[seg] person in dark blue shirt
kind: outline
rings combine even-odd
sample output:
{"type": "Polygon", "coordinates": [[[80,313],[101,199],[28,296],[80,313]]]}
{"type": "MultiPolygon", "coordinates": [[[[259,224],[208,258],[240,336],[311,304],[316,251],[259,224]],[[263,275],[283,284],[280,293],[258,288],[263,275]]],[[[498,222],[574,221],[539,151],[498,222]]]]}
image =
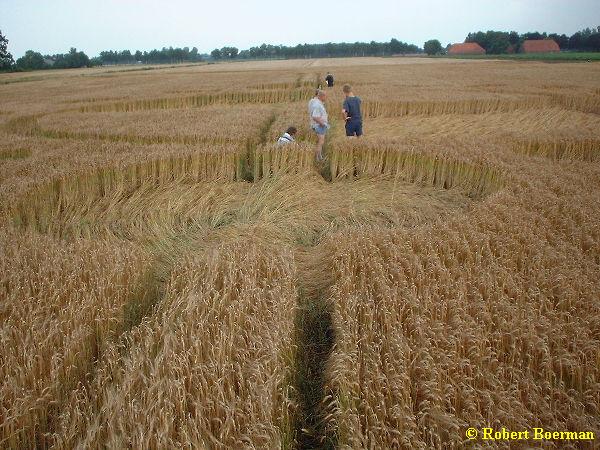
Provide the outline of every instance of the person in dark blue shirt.
{"type": "Polygon", "coordinates": [[[343,91],[346,97],[344,101],[342,111],[344,115],[345,121],[346,136],[354,136],[359,137],[363,135],[362,126],[361,99],[353,94],[351,86],[347,84],[343,86],[343,91]]]}
{"type": "Polygon", "coordinates": [[[333,87],[334,85],[334,79],[332,74],[328,72],[325,78],[326,84],[327,82],[327,87],[333,87]]]}

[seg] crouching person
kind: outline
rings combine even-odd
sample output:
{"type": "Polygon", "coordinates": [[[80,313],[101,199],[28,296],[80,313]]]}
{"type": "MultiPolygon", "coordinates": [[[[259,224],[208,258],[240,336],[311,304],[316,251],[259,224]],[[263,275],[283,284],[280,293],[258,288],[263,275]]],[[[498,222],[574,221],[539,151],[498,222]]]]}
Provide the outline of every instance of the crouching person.
{"type": "Polygon", "coordinates": [[[297,133],[297,131],[296,127],[292,126],[290,126],[282,136],[280,136],[277,142],[280,145],[284,145],[295,142],[295,137],[297,133]]]}

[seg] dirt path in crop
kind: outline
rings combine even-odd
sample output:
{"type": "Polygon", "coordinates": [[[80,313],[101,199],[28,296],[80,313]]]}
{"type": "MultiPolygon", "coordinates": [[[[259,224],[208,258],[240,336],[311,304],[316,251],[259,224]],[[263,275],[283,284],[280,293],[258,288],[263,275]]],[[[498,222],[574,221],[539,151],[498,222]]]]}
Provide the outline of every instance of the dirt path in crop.
{"type": "Polygon", "coordinates": [[[335,339],[332,316],[331,305],[328,300],[332,283],[332,273],[330,260],[317,245],[309,249],[298,250],[295,255],[298,269],[297,274],[297,282],[299,290],[298,308],[295,323],[296,363],[294,369],[294,388],[297,395],[298,409],[294,426],[295,430],[297,449],[332,449],[336,447],[335,436],[329,433],[325,419],[326,413],[324,402],[326,396],[325,387],[325,367],[333,348],[335,339]]]}

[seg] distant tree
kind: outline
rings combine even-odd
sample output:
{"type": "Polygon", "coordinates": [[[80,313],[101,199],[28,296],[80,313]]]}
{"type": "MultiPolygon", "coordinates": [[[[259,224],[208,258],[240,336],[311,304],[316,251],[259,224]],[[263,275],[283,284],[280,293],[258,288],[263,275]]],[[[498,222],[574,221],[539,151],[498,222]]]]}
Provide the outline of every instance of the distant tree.
{"type": "Polygon", "coordinates": [[[104,64],[99,56],[97,56],[90,59],[90,67],[102,66],[104,64]]]}
{"type": "Polygon", "coordinates": [[[21,58],[17,59],[16,64],[16,68],[20,70],[39,70],[47,68],[48,66],[45,62],[44,57],[39,53],[32,50],[28,50],[21,58]]]}
{"type": "Polygon", "coordinates": [[[214,49],[211,53],[212,58],[216,60],[218,60],[222,58],[222,54],[220,49],[214,49]]]}
{"type": "MultiPolygon", "coordinates": [[[[491,30],[484,33],[480,31],[475,33],[469,33],[464,42],[475,42],[485,49],[488,54],[503,54],[508,52],[511,48],[511,37],[508,32],[494,31],[491,30]]],[[[514,39],[513,35],[512,39],[514,39]]]]}
{"type": "Polygon", "coordinates": [[[421,50],[417,46],[392,38],[387,46],[386,53],[397,54],[417,53],[421,50]]]}
{"type": "Polygon", "coordinates": [[[561,50],[568,49],[569,47],[569,37],[564,34],[560,35],[556,34],[557,33],[553,33],[548,35],[548,38],[553,39],[559,46],[561,50]]]}
{"type": "Polygon", "coordinates": [[[491,54],[503,54],[508,52],[510,46],[510,42],[508,33],[498,32],[494,32],[490,38],[489,42],[488,47],[486,51],[491,54]]]}
{"type": "Polygon", "coordinates": [[[111,51],[101,51],[99,55],[99,57],[103,63],[104,64],[115,64],[116,62],[116,56],[115,52],[111,51]]]}
{"type": "Polygon", "coordinates": [[[82,51],[78,52],[76,48],[71,48],[68,54],[58,54],[53,56],[54,63],[53,68],[77,68],[90,66],[91,64],[89,57],[82,51]]]}
{"type": "Polygon", "coordinates": [[[401,54],[406,53],[406,47],[403,43],[398,40],[394,38],[392,38],[389,43],[389,47],[391,54],[401,54]]]}
{"type": "Polygon", "coordinates": [[[518,32],[514,31],[512,31],[508,33],[508,39],[509,45],[506,50],[506,53],[516,53],[520,51],[522,42],[521,37],[518,32]]]}
{"type": "Polygon", "coordinates": [[[124,64],[128,64],[134,62],[135,60],[130,50],[123,50],[118,56],[118,62],[124,64]]]}
{"type": "Polygon", "coordinates": [[[77,52],[76,48],[71,48],[69,54],[69,60],[71,65],[78,68],[83,67],[90,67],[90,60],[88,56],[82,51],[77,52]]]}
{"type": "Polygon", "coordinates": [[[541,33],[536,31],[537,32],[530,32],[522,34],[521,37],[522,40],[542,40],[547,38],[547,34],[545,32],[541,33]]]}
{"type": "Polygon", "coordinates": [[[596,30],[588,27],[579,32],[584,40],[590,37],[596,30]]]}
{"type": "Polygon", "coordinates": [[[570,50],[589,51],[600,51],[600,46],[598,45],[598,41],[600,38],[600,26],[593,28],[586,28],[573,34],[568,40],[568,47],[570,50]]]}
{"type": "Polygon", "coordinates": [[[583,50],[585,46],[585,41],[586,39],[582,36],[581,32],[575,32],[569,39],[568,46],[570,50],[583,50]]]}
{"type": "Polygon", "coordinates": [[[600,29],[599,32],[594,33],[590,35],[587,39],[586,46],[588,50],[596,52],[600,52],[600,29]]]}
{"type": "Polygon", "coordinates": [[[514,31],[511,31],[508,36],[509,43],[515,48],[515,47],[519,46],[521,42],[521,38],[518,32],[514,31]]]}
{"type": "Polygon", "coordinates": [[[380,54],[382,45],[374,41],[371,41],[369,44],[369,49],[368,51],[371,56],[376,56],[380,54]]]}
{"type": "Polygon", "coordinates": [[[139,50],[137,50],[134,55],[135,61],[143,61],[143,53],[139,50]]]}
{"type": "MultiPolygon", "coordinates": [[[[237,57],[239,50],[235,47],[224,47],[220,49],[221,58],[228,59],[234,59],[237,57]]],[[[272,45],[270,50],[274,50],[272,45]]],[[[214,58],[217,59],[219,58],[214,58]]]]}
{"type": "Polygon", "coordinates": [[[0,29],[0,70],[4,70],[11,69],[14,63],[13,55],[7,49],[9,40],[4,36],[0,29]]]}
{"type": "Polygon", "coordinates": [[[482,47],[487,50],[488,44],[488,35],[483,32],[479,31],[477,32],[468,34],[465,40],[465,43],[477,43],[482,47]]]}
{"type": "Polygon", "coordinates": [[[442,46],[439,40],[435,39],[431,40],[426,41],[424,44],[423,50],[429,55],[435,55],[440,54],[444,51],[443,50],[442,46]]]}

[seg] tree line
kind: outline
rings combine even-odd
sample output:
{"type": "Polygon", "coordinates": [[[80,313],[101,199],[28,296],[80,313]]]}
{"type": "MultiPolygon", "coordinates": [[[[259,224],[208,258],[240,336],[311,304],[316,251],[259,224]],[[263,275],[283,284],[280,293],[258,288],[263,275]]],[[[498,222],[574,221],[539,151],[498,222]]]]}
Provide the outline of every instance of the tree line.
{"type": "Polygon", "coordinates": [[[406,43],[393,38],[388,42],[368,42],[340,43],[308,44],[300,44],[293,46],[264,44],[240,51],[234,47],[224,47],[220,49],[214,49],[211,53],[211,57],[216,60],[225,59],[288,59],[311,58],[370,56],[389,56],[395,54],[408,54],[421,53],[422,49],[415,45],[406,43]]]}
{"type": "MultiPolygon", "coordinates": [[[[264,44],[240,51],[235,47],[227,46],[214,50],[208,55],[199,54],[197,47],[175,48],[171,47],[142,52],[138,50],[133,53],[129,50],[116,51],[110,50],[100,52],[99,56],[89,58],[85,53],[74,48],[64,54],[46,55],[30,50],[15,61],[7,48],[8,40],[0,30],[0,70],[32,70],[73,68],[117,64],[158,64],[192,62],[199,62],[207,59],[218,60],[253,59],[282,59],[375,56],[388,56],[396,54],[412,54],[425,52],[430,55],[443,54],[445,50],[437,39],[426,41],[422,50],[416,45],[400,41],[394,38],[387,42],[370,42],[305,44],[293,46],[264,44]]],[[[565,34],[532,32],[520,34],[514,31],[479,31],[468,34],[464,41],[478,43],[490,54],[518,53],[523,42],[528,39],[554,39],[562,50],[600,52],[600,25],[596,28],[586,28],[569,36],[565,34]]]]}
{"type": "MultiPolygon", "coordinates": [[[[102,51],[98,57],[90,58],[83,52],[72,47],[67,54],[43,55],[30,49],[15,62],[12,57],[0,44],[0,70],[15,70],[19,71],[72,68],[91,67],[105,65],[142,63],[147,64],[160,64],[190,62],[198,62],[204,60],[195,46],[191,51],[188,47],[180,48],[165,48],[161,50],[141,51],[132,52],[128,50],[118,51],[102,51]]],[[[0,39],[7,40],[0,33],[0,39]]]]}
{"type": "Polygon", "coordinates": [[[14,69],[19,70],[39,70],[51,68],[58,69],[70,68],[89,67],[93,65],[89,57],[84,52],[80,51],[75,48],[71,48],[69,52],[64,54],[46,55],[44,56],[37,52],[30,50],[28,50],[24,56],[18,59],[14,65],[14,69]]]}
{"type": "MultiPolygon", "coordinates": [[[[497,54],[520,53],[524,40],[530,40],[553,39],[563,51],[600,52],[600,25],[596,28],[586,28],[571,35],[541,32],[531,32],[520,34],[515,31],[506,32],[502,31],[480,31],[469,33],[465,39],[464,43],[476,43],[485,49],[487,54],[497,54]]],[[[441,54],[445,52],[439,40],[433,39],[425,43],[424,50],[428,55],[441,54]]]]}
{"type": "Polygon", "coordinates": [[[264,44],[240,51],[237,47],[227,46],[214,50],[208,55],[200,54],[196,46],[190,50],[188,46],[183,48],[164,47],[160,50],[142,51],[138,50],[134,52],[128,50],[116,51],[110,50],[100,52],[99,56],[90,58],[84,53],[72,47],[67,54],[46,55],[30,50],[15,62],[6,48],[8,41],[0,32],[0,70],[34,70],[64,68],[89,67],[102,65],[143,63],[144,64],[156,64],[192,62],[197,62],[205,60],[268,59],[283,59],[362,56],[387,56],[395,54],[407,54],[422,53],[422,49],[415,45],[406,43],[393,38],[388,42],[369,42],[310,44],[299,44],[295,46],[291,46],[264,44]]]}
{"type": "Polygon", "coordinates": [[[186,62],[198,62],[202,60],[202,56],[199,53],[198,49],[194,46],[190,51],[189,47],[179,48],[168,47],[170,48],[163,47],[161,50],[142,51],[138,50],[133,53],[129,50],[117,51],[102,51],[98,57],[93,60],[101,65],[141,63],[147,64],[170,64],[186,62]]]}

